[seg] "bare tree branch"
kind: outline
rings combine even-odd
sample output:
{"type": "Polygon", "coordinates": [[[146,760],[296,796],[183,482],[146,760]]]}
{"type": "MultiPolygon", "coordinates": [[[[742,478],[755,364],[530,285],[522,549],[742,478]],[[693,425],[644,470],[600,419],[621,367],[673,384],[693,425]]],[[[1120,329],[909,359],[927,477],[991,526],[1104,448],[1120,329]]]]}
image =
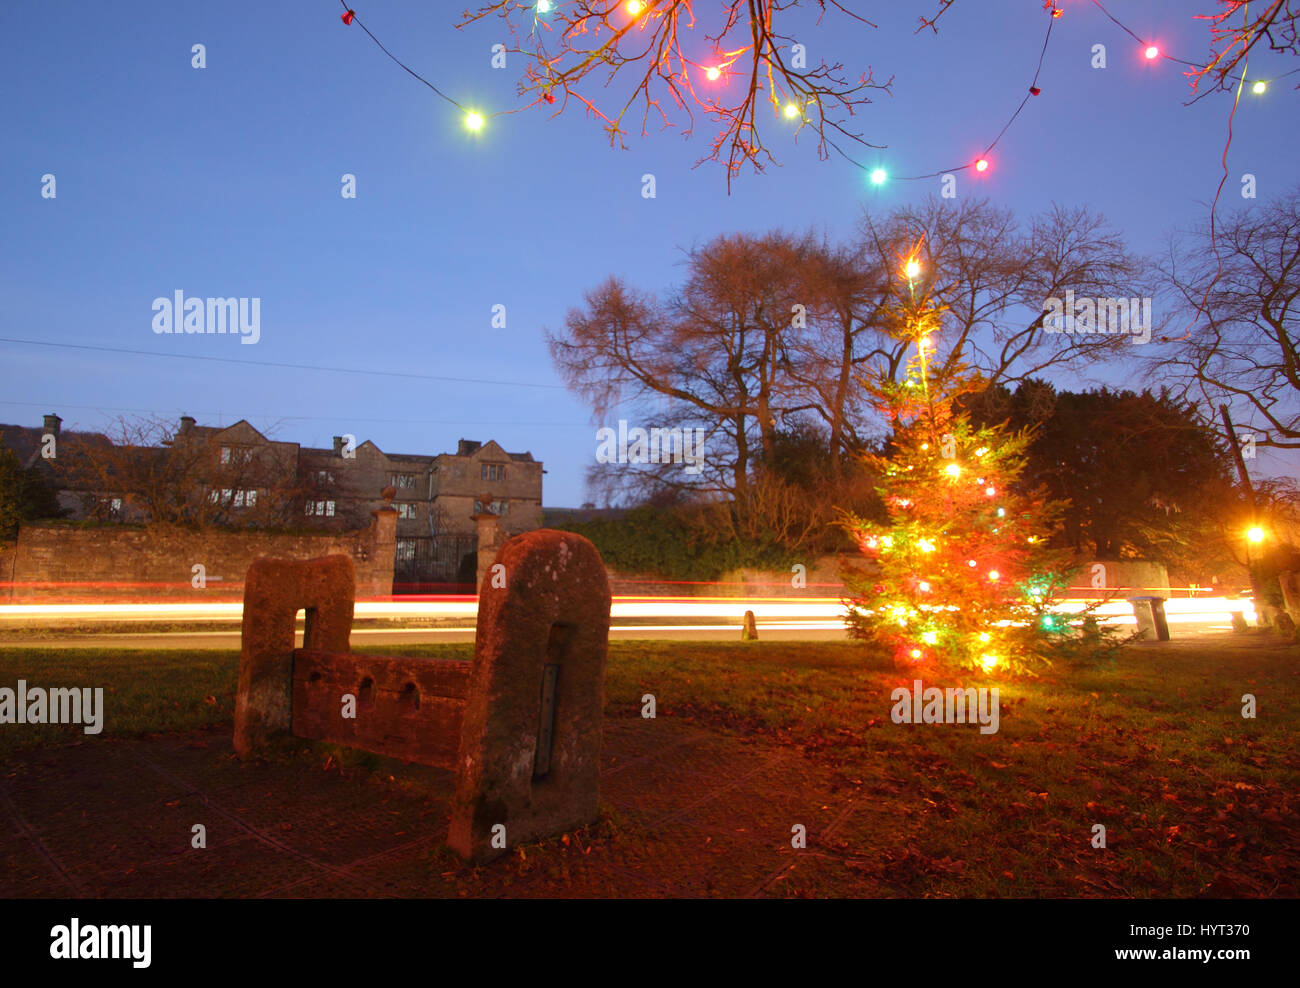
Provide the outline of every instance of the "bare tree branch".
{"type": "Polygon", "coordinates": [[[696,22],[691,0],[649,0],[635,5],[618,0],[584,0],[558,5],[544,15],[514,0],[492,0],[473,11],[464,11],[460,28],[495,15],[507,23],[511,40],[505,51],[525,57],[526,71],[517,91],[562,113],[572,100],[603,125],[612,146],[626,147],[626,117],[636,109],[642,135],[648,132],[652,116],[663,127],[680,126],[685,137],[693,133],[696,111],[705,115],[716,128],[708,152],[698,160],[724,163],[729,184],[747,162],[757,171],[776,161],[760,136],[759,104],[769,104],[774,118],[789,117],[799,130],[810,126],[816,134],[818,152],[824,159],[837,136],[871,148],[860,134],[848,128],[848,119],[877,92],[888,92],[892,80],[877,84],[870,69],[852,81],[841,63],[806,65],[804,48],[793,54],[794,35],[782,32],[797,9],[815,2],[820,12],[807,29],[819,28],[828,5],[836,12],[869,27],[873,24],[834,0],[720,0],[710,20],[717,26],[701,35],[702,46],[689,41],[696,22]],[[616,95],[598,98],[592,94],[597,87],[616,95]],[[689,54],[701,47],[710,49],[707,56],[689,54]]]}

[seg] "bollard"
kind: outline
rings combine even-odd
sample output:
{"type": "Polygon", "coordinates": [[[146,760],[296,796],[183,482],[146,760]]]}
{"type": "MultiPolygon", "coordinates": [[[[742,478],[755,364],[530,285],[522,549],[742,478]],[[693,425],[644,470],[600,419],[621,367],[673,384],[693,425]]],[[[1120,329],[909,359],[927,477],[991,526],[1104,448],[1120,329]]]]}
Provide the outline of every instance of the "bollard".
{"type": "Polygon", "coordinates": [[[1171,640],[1164,608],[1164,598],[1157,596],[1140,596],[1127,598],[1133,607],[1139,629],[1143,639],[1163,641],[1171,640]]]}

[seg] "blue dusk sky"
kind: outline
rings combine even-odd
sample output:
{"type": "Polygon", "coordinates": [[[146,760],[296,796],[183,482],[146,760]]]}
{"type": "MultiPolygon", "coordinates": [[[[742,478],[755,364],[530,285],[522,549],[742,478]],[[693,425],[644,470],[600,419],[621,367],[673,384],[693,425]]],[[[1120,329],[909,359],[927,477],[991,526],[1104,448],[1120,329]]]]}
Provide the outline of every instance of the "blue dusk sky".
{"type": "MultiPolygon", "coordinates": [[[[397,453],[453,451],[458,438],[492,440],[545,461],[547,506],[581,504],[600,423],[559,382],[544,341],[588,290],[613,273],[659,293],[681,282],[683,252],[726,232],[812,231],[846,241],[867,207],[882,212],[938,192],[938,181],[870,183],[841,157],[819,160],[812,136],[770,119],[764,133],[781,166],[738,175],[728,196],[722,167],[698,161],[712,132],[702,117],[692,138],[656,129],[613,150],[599,124],[574,108],[560,117],[537,107],[490,119],[480,134],[468,134],[458,111],[398,68],[329,0],[237,4],[53,1],[7,7],[0,51],[4,152],[0,159],[0,337],[142,351],[126,354],[0,342],[0,421],[32,425],[56,411],[69,429],[103,429],[120,415],[192,416],[212,426],[244,419],[277,438],[320,447],[346,432],[397,453]],[[184,295],[261,298],[260,340],[253,346],[231,336],[155,335],[153,299],[184,295]],[[405,377],[284,368],[277,362],[425,376],[405,377]],[[356,175],[356,199],[340,196],[342,174],[356,175]],[[206,46],[206,69],[191,67],[192,45],[206,46]],[[656,198],[641,197],[644,173],[656,176],[656,198]],[[506,328],[491,327],[493,305],[506,306],[506,328]],[[44,174],[55,175],[57,197],[41,197],[44,174]],[[220,357],[228,361],[159,358],[148,354],[220,357]]],[[[1190,89],[1177,63],[1142,60],[1137,45],[1089,1],[1062,0],[1035,97],[998,145],[989,174],[960,173],[959,196],[984,195],[1025,219],[1056,202],[1102,212],[1140,253],[1158,253],[1171,230],[1204,220],[1219,181],[1231,96],[1219,93],[1187,107],[1190,89]],[[1090,67],[1096,43],[1107,45],[1107,69],[1090,67]]],[[[970,161],[1000,130],[1032,79],[1047,23],[1041,0],[957,0],[935,34],[914,28],[938,0],[848,1],[874,29],[834,12],[793,18],[810,57],[894,82],[855,118],[862,135],[886,149],[859,153],[897,175],[930,173],[970,161]]],[[[507,37],[499,21],[454,28],[467,2],[391,2],[357,3],[357,14],[396,55],[464,105],[489,113],[517,108],[522,57],[493,70],[490,46],[507,37]]],[[[1241,209],[1240,174],[1254,173],[1261,201],[1295,185],[1300,141],[1294,86],[1280,82],[1262,96],[1244,95],[1237,113],[1222,209],[1241,209]]],[[[1213,0],[1112,0],[1112,14],[1175,56],[1204,58],[1213,0]]],[[[706,57],[705,29],[719,0],[696,0],[701,23],[687,38],[706,57]]],[[[1254,58],[1251,77],[1294,69],[1295,59],[1254,58]]],[[[1122,366],[1102,374],[1110,382],[1126,381],[1122,366]]]]}

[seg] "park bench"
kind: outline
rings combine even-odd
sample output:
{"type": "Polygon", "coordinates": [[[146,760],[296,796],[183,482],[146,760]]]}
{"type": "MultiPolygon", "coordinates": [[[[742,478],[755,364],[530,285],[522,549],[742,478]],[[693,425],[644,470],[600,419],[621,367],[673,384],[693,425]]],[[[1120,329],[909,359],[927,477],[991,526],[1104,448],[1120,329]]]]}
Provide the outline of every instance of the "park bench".
{"type": "Polygon", "coordinates": [[[556,834],[590,822],[596,817],[610,599],[607,571],[592,543],[574,533],[541,530],[514,537],[502,546],[481,585],[473,661],[450,661],[353,653],[348,649],[356,591],[352,559],[344,554],[304,561],[259,558],[250,567],[245,581],[240,669],[236,699],[234,745],[241,759],[258,755],[277,736],[287,735],[345,745],[455,772],[448,844],[463,857],[486,861],[512,845],[556,834]],[[303,649],[293,647],[297,611],[306,611],[303,649]]]}

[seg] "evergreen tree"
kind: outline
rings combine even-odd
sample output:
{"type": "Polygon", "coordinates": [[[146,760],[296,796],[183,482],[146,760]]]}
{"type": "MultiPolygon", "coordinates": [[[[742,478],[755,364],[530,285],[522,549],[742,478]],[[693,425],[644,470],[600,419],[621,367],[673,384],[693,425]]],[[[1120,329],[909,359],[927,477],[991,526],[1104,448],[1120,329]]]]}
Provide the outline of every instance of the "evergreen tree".
{"type": "Polygon", "coordinates": [[[1069,619],[1051,609],[1067,581],[1067,554],[1048,545],[1064,504],[1048,500],[1041,490],[1023,490],[1018,483],[1025,464],[1030,434],[974,424],[958,407],[959,396],[979,391],[984,382],[952,359],[938,360],[932,338],[940,326],[940,314],[914,298],[898,304],[896,333],[905,334],[917,344],[904,382],[863,382],[893,425],[893,437],[884,455],[868,456],[869,465],[879,472],[888,520],[880,524],[847,514],[846,525],[873,566],[846,574],[853,634],[886,645],[900,664],[1025,671],[1051,654],[1051,641],[1071,632],[1069,619]]]}

